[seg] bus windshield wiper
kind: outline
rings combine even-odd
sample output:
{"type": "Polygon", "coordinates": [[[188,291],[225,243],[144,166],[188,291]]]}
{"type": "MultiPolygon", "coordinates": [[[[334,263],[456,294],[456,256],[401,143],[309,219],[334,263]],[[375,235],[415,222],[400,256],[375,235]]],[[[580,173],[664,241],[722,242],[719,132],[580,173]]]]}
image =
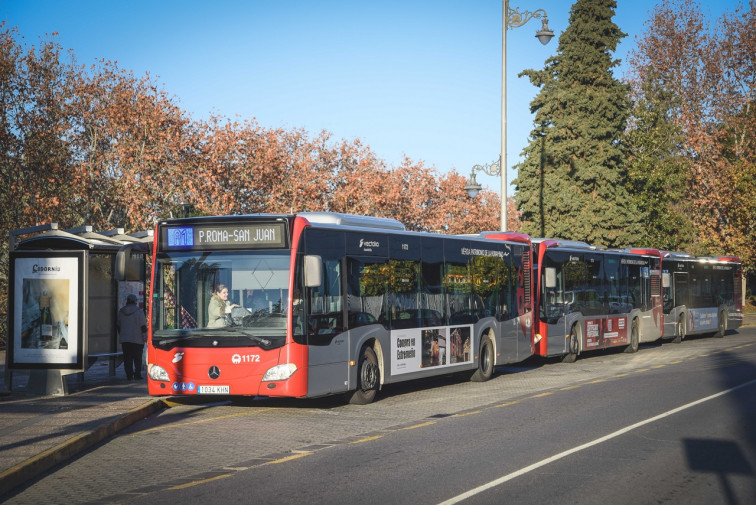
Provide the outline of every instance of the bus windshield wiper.
{"type": "Polygon", "coordinates": [[[252,330],[238,329],[237,332],[251,338],[257,342],[266,346],[271,346],[271,341],[267,339],[261,337],[254,334],[252,330]]]}
{"type": "Polygon", "coordinates": [[[189,330],[172,330],[166,336],[165,332],[158,332],[153,338],[164,343],[172,343],[183,340],[192,340],[201,338],[221,336],[239,336],[239,332],[233,329],[223,328],[214,329],[210,328],[203,328],[200,330],[195,329],[189,330]]]}
{"type": "Polygon", "coordinates": [[[248,329],[241,327],[223,327],[225,328],[211,329],[204,333],[203,336],[215,337],[219,336],[238,337],[242,336],[252,338],[256,342],[267,346],[271,345],[271,341],[267,339],[258,336],[254,334],[255,330],[248,329]]]}

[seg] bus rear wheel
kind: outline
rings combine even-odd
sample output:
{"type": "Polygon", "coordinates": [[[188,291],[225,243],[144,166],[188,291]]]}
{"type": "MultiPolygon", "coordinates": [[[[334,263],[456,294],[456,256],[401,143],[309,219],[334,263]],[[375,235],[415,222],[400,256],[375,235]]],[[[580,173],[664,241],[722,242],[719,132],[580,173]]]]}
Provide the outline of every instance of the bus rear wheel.
{"type": "Polygon", "coordinates": [[[365,405],[371,403],[375,398],[380,381],[380,371],[377,358],[375,353],[371,347],[365,346],[361,352],[358,364],[358,382],[356,391],[351,393],[349,399],[349,403],[359,405],[365,405]]]}
{"type": "Polygon", "coordinates": [[[723,311],[719,313],[718,328],[718,332],[713,335],[717,338],[724,338],[727,328],[727,312],[723,311]]]}
{"type": "Polygon", "coordinates": [[[685,337],[686,331],[685,323],[686,325],[686,319],[684,314],[680,314],[678,321],[677,334],[672,341],[674,343],[681,343],[685,337]]]}
{"type": "Polygon", "coordinates": [[[580,350],[579,341],[580,336],[577,323],[575,324],[570,332],[568,354],[564,355],[562,359],[562,363],[574,363],[576,360],[580,350]]]}
{"type": "Polygon", "coordinates": [[[478,367],[471,377],[470,380],[474,382],[484,382],[488,380],[493,376],[494,366],[494,347],[489,336],[484,336],[481,343],[480,352],[478,363],[478,367]]]}
{"type": "Polygon", "coordinates": [[[638,327],[637,320],[633,320],[631,329],[630,344],[625,348],[624,352],[629,353],[636,353],[639,348],[639,331],[638,327]]]}

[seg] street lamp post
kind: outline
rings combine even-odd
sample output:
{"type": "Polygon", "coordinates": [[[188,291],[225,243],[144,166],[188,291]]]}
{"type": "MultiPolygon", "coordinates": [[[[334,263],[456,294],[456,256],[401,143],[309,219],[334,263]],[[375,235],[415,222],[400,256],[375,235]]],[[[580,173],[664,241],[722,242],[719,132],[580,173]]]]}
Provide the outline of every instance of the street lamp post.
{"type": "Polygon", "coordinates": [[[501,151],[499,159],[490,164],[473,166],[471,175],[465,187],[470,197],[475,197],[481,188],[475,179],[475,171],[481,171],[492,176],[501,175],[501,231],[506,231],[508,227],[507,212],[507,185],[506,156],[507,152],[506,141],[507,132],[506,125],[506,41],[508,28],[522,26],[533,18],[542,19],[542,27],[535,35],[542,44],[546,45],[554,36],[553,31],[549,29],[547,15],[543,9],[539,9],[533,12],[516,10],[509,7],[509,0],[503,0],[502,33],[502,70],[501,123],[501,151]]]}

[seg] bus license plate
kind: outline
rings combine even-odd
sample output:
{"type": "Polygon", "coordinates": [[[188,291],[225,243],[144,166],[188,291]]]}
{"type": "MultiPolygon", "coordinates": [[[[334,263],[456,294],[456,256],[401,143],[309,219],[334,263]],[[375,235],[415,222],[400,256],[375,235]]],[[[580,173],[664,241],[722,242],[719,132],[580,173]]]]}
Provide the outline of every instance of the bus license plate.
{"type": "Polygon", "coordinates": [[[198,394],[230,394],[230,385],[198,385],[198,394]]]}

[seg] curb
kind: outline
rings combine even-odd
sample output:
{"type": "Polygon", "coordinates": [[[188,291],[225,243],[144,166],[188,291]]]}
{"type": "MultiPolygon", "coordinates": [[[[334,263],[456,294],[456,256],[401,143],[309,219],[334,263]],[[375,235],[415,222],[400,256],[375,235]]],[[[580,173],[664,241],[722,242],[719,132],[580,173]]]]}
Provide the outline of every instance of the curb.
{"type": "Polygon", "coordinates": [[[0,497],[26,482],[33,479],[57,465],[77,455],[140,420],[158,411],[170,407],[161,399],[149,401],[142,405],[133,409],[111,421],[102,424],[90,432],[76,436],[58,445],[22,462],[0,474],[0,497]]]}

